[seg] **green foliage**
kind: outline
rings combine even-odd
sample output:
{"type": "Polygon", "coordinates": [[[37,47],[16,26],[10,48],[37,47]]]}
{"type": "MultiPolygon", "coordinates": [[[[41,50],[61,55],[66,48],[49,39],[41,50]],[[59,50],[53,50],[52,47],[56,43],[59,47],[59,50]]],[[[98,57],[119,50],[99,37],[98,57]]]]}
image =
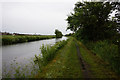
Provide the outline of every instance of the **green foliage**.
{"type": "Polygon", "coordinates": [[[48,62],[52,60],[56,54],[56,52],[64,46],[67,42],[68,41],[62,40],[64,41],[57,42],[54,46],[46,45],[47,46],[42,45],[40,49],[41,49],[41,54],[38,55],[40,56],[35,55],[34,63],[35,61],[36,65],[37,63],[41,72],[41,70],[42,66],[46,66],[44,65],[48,64],[48,62]]]}
{"type": "Polygon", "coordinates": [[[68,17],[67,19],[68,23],[68,28],[66,29],[69,29],[79,34],[78,36],[77,34],[77,36],[82,38],[86,40],[94,41],[106,39],[106,38],[108,39],[109,37],[109,39],[116,34],[117,30],[116,22],[113,21],[109,19],[109,14],[113,11],[115,6],[114,5],[113,7],[114,3],[104,2],[85,2],[83,3],[79,2],[75,4],[74,13],[71,13],[68,17]]]}
{"type": "Polygon", "coordinates": [[[114,71],[118,72],[119,74],[120,72],[120,63],[119,65],[120,59],[120,54],[118,52],[118,46],[114,44],[108,42],[108,41],[105,40],[103,41],[91,42],[85,43],[88,48],[94,53],[98,55],[103,59],[108,62],[109,62],[109,63],[114,71]]]}
{"type": "Polygon", "coordinates": [[[60,33],[60,31],[56,29],[55,31],[56,37],[57,38],[61,38],[63,35],[61,31],[60,33]]]}
{"type": "Polygon", "coordinates": [[[10,35],[2,35],[2,45],[6,45],[18,43],[28,42],[33,41],[47,39],[54,38],[55,36],[50,35],[52,36],[34,36],[30,35],[32,36],[25,35],[27,36],[22,36],[16,35],[14,36],[10,35]]]}

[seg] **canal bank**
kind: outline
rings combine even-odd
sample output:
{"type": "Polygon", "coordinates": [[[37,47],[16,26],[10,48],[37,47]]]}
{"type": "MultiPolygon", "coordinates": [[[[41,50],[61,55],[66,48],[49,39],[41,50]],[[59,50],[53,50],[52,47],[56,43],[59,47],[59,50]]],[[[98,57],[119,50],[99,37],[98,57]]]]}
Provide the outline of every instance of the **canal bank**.
{"type": "Polygon", "coordinates": [[[2,45],[8,45],[20,43],[28,42],[40,40],[48,39],[55,38],[55,35],[3,35],[0,37],[2,40],[2,45]]]}
{"type": "Polygon", "coordinates": [[[111,71],[110,64],[106,63],[104,60],[99,57],[100,56],[95,55],[90,51],[79,41],[78,41],[74,38],[70,38],[70,40],[69,40],[67,45],[66,45],[61,49],[58,51],[56,56],[48,65],[44,67],[42,72],[39,72],[36,76],[35,74],[35,78],[77,78],[81,79],[85,78],[89,79],[90,78],[99,79],[97,78],[106,79],[119,79],[119,75],[112,70],[111,71]]]}
{"type": "MultiPolygon", "coordinates": [[[[25,64],[30,64],[30,59],[31,61],[34,60],[30,58],[34,58],[36,53],[36,55],[39,55],[41,53],[40,46],[44,45],[42,44],[47,45],[47,44],[49,45],[53,45],[57,42],[64,40],[68,39],[66,38],[68,37],[64,37],[60,38],[56,39],[57,38],[51,39],[41,40],[37,41],[22,43],[12,45],[8,45],[0,47],[1,49],[2,47],[2,65],[3,67],[1,68],[6,68],[1,70],[6,70],[5,69],[8,71],[12,70],[11,69],[11,63],[12,65],[13,63],[14,67],[18,67],[20,63],[20,65],[21,67],[27,65],[25,64]],[[16,64],[16,62],[18,66],[15,66],[16,64]],[[6,66],[8,67],[5,67],[6,66]]],[[[3,71],[3,75],[4,75],[4,71],[3,71]]]]}
{"type": "MultiPolygon", "coordinates": [[[[30,66],[31,64],[27,67],[22,70],[30,70],[28,69],[29,67],[31,71],[33,69],[35,73],[29,76],[24,76],[23,74],[24,72],[19,73],[19,67],[16,69],[17,73],[16,75],[15,73],[15,78],[46,78],[81,78],[79,79],[88,78],[92,78],[99,79],[97,78],[108,79],[119,79],[119,77],[114,71],[109,68],[110,64],[106,63],[103,59],[102,60],[99,56],[95,55],[90,51],[79,41],[72,37],[70,37],[65,45],[57,51],[55,57],[45,65],[40,71],[38,65],[31,67],[30,66]]],[[[26,74],[28,74],[27,72],[26,74]]]]}

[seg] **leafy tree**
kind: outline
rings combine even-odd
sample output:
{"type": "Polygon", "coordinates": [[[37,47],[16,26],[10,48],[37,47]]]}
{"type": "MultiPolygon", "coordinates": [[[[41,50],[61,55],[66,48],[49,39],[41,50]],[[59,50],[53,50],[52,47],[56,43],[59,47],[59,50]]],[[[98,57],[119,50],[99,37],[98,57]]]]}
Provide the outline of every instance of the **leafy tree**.
{"type": "Polygon", "coordinates": [[[63,36],[62,32],[56,29],[55,31],[56,37],[57,38],[61,38],[63,36]]]}
{"type": "Polygon", "coordinates": [[[116,6],[116,3],[110,2],[112,3],[108,2],[85,2],[83,3],[79,2],[75,4],[74,13],[71,13],[68,17],[67,19],[68,25],[67,29],[69,29],[75,32],[76,32],[77,36],[77,37],[81,37],[83,39],[95,41],[100,40],[107,39],[105,38],[109,39],[117,33],[117,29],[116,22],[111,20],[110,21],[109,15],[110,17],[110,13],[112,13],[116,6]]]}

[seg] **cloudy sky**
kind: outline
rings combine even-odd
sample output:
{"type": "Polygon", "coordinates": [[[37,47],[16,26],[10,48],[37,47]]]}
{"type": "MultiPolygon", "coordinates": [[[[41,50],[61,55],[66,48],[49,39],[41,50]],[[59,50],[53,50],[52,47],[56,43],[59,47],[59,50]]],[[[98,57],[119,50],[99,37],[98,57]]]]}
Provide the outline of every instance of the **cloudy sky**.
{"type": "Polygon", "coordinates": [[[0,18],[0,22],[2,21],[1,25],[2,27],[2,31],[13,32],[28,33],[32,33],[49,34],[54,34],[54,30],[57,29],[59,29],[64,34],[68,33],[71,31],[66,31],[67,26],[67,22],[65,20],[70,13],[71,12],[73,11],[74,5],[78,0],[4,0],[4,2],[1,2],[0,5],[0,15],[2,12],[2,15],[0,17],[2,16],[2,18],[0,18]]]}
{"type": "MultiPolygon", "coordinates": [[[[10,32],[28,33],[32,33],[49,34],[54,34],[54,30],[57,29],[59,29],[64,34],[72,32],[70,31],[66,31],[67,25],[67,21],[65,21],[65,20],[70,13],[71,12],[73,11],[74,5],[77,2],[83,0],[0,0],[0,30],[10,32]]],[[[103,1],[101,0],[95,0],[98,1],[103,1]]],[[[85,0],[88,1],[90,0],[85,0]]]]}

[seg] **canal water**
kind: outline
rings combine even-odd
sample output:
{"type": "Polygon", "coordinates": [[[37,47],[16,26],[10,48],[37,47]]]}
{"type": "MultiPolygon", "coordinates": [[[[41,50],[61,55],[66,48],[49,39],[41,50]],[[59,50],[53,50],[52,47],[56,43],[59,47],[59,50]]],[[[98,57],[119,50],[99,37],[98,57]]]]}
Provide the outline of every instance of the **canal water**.
{"type": "MultiPolygon", "coordinates": [[[[18,71],[18,67],[19,65],[21,69],[24,65],[24,68],[26,64],[26,67],[29,63],[30,65],[30,60],[33,61],[33,59],[36,53],[36,55],[39,55],[41,53],[40,46],[49,44],[49,45],[53,45],[57,42],[60,41],[65,40],[68,38],[66,37],[61,37],[63,38],[55,39],[56,38],[52,39],[42,40],[30,42],[23,43],[11,45],[8,45],[0,47],[0,50],[2,47],[2,72],[3,78],[11,77],[10,76],[11,72],[14,73],[12,69],[17,69],[18,71]]],[[[15,75],[18,76],[20,75],[15,75]]]]}

